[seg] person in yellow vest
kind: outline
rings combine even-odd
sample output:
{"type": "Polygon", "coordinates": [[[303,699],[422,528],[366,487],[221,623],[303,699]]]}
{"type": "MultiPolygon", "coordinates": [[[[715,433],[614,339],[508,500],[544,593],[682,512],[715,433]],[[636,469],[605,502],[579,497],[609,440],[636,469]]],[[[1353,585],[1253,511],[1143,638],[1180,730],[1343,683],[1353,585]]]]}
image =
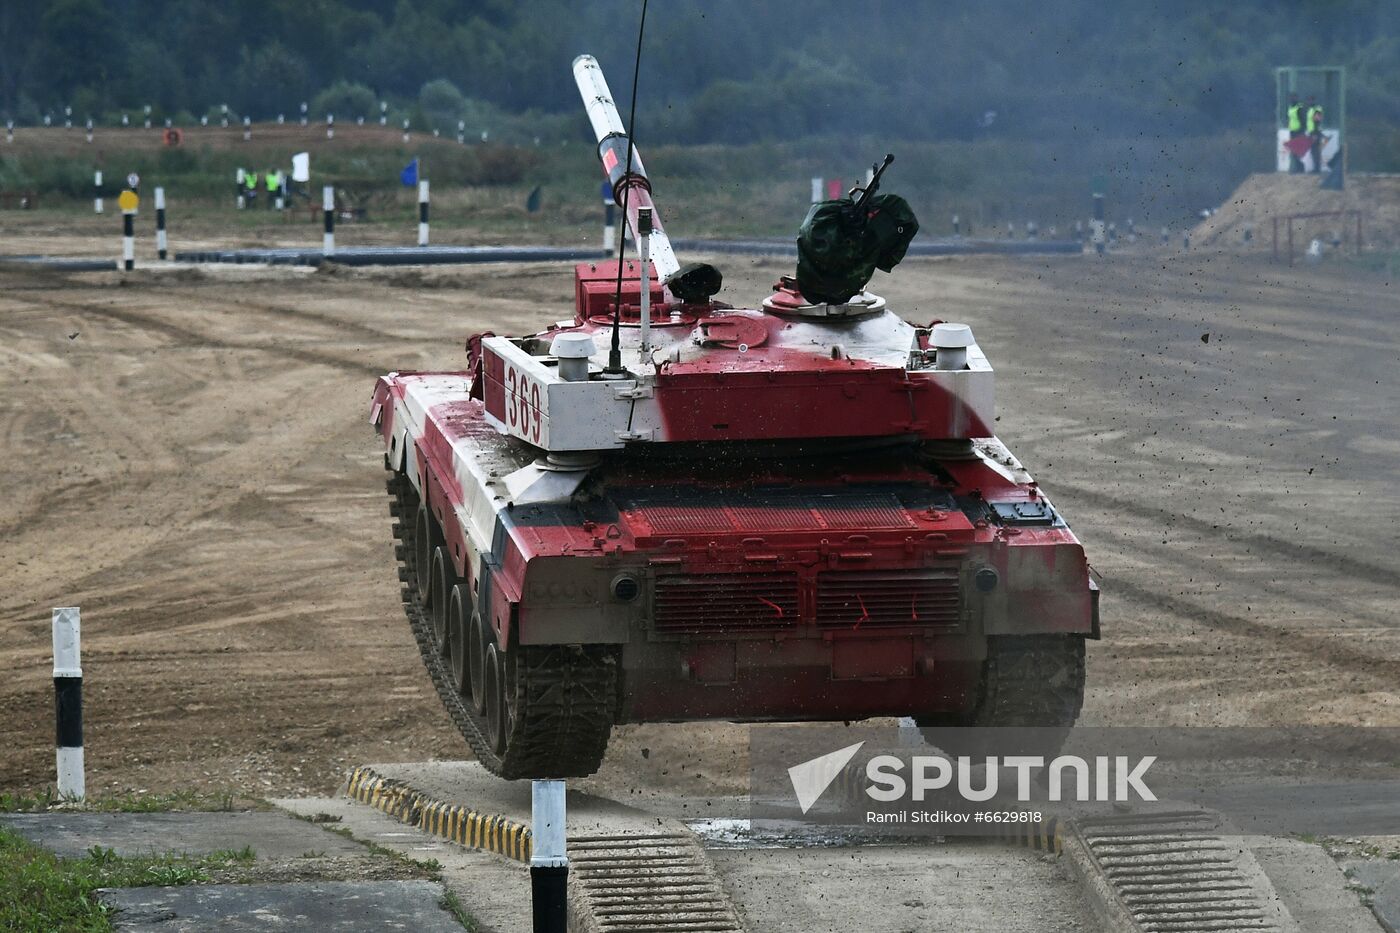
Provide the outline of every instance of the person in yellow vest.
{"type": "Polygon", "coordinates": [[[1314,173],[1320,173],[1322,169],[1322,156],[1323,140],[1322,125],[1324,114],[1323,107],[1310,97],[1306,118],[1307,133],[1312,140],[1311,153],[1314,173]]]}
{"type": "MultiPolygon", "coordinates": [[[[1289,105],[1286,110],[1287,124],[1290,139],[1295,139],[1300,136],[1304,135],[1304,124],[1305,116],[1304,107],[1296,94],[1289,96],[1289,105]]],[[[1289,161],[1289,173],[1302,173],[1305,169],[1301,159],[1290,150],[1289,161]]]]}
{"type": "Polygon", "coordinates": [[[250,170],[245,173],[244,179],[245,189],[245,198],[248,207],[252,207],[255,203],[258,191],[258,174],[254,171],[250,170]]]}
{"type": "Polygon", "coordinates": [[[275,206],[276,197],[281,185],[280,177],[280,172],[274,169],[270,169],[265,172],[264,176],[269,210],[275,206]]]}

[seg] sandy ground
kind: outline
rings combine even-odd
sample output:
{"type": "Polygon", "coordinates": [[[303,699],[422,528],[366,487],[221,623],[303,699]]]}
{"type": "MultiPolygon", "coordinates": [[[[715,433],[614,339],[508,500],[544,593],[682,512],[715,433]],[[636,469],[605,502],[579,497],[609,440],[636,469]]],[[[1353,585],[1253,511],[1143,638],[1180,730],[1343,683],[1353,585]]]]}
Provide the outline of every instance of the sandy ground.
{"type": "MultiPolygon", "coordinates": [[[[69,274],[0,269],[0,450],[8,463],[0,535],[0,792],[39,789],[53,775],[49,607],[82,606],[90,791],[230,788],[291,796],[332,790],[354,763],[462,757],[466,752],[428,687],[397,603],[379,449],[364,419],[373,377],[384,370],[461,366],[463,338],[478,328],[514,333],[567,315],[573,281],[562,265],[318,272],[240,268],[69,274]]],[[[1380,275],[1331,266],[1286,270],[1245,258],[1141,257],[911,261],[874,285],[912,320],[967,320],[999,371],[1000,431],[1075,525],[1103,579],[1105,640],[1090,646],[1087,721],[1097,724],[1400,724],[1400,520],[1396,286],[1380,275]]],[[[621,728],[598,783],[620,789],[738,793],[746,781],[746,728],[720,724],[621,728]]],[[[785,265],[725,257],[727,300],[756,301],[785,265]]]]}

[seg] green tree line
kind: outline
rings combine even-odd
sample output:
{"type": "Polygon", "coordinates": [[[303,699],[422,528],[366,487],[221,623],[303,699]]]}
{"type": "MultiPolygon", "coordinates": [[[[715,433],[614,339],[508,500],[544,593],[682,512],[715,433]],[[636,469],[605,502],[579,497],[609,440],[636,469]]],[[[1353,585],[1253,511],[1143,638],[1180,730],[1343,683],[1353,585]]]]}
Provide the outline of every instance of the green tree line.
{"type": "MultiPolygon", "coordinates": [[[[1290,64],[1338,64],[1348,66],[1351,115],[1383,124],[1400,125],[1400,4],[1392,0],[1171,0],[1155,3],[923,0],[755,2],[751,0],[657,0],[650,8],[640,79],[638,137],[655,142],[699,143],[870,135],[912,140],[1073,139],[1102,134],[1169,141],[1267,122],[1274,112],[1273,66],[1290,64]]],[[[546,136],[585,133],[568,63],[580,52],[597,54],[626,109],[641,0],[35,0],[0,3],[0,112],[31,125],[71,105],[75,119],[109,120],[150,103],[159,115],[192,120],[223,105],[258,120],[297,115],[302,101],[312,104],[312,119],[377,119],[380,103],[451,133],[460,119],[472,134],[526,114],[546,136]]]]}

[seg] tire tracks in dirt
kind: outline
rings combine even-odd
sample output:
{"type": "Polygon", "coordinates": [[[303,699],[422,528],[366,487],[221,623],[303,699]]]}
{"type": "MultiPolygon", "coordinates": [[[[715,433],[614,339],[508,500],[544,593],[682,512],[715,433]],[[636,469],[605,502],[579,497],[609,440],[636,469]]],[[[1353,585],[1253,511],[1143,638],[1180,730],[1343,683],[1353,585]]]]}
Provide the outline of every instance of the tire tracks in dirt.
{"type": "MultiPolygon", "coordinates": [[[[1179,526],[1204,535],[1221,537],[1224,542],[1237,545],[1245,545],[1276,557],[1305,564],[1319,564],[1345,573],[1353,577],[1393,588],[1400,588],[1400,571],[1312,545],[1289,541],[1265,534],[1223,532],[1216,524],[1182,513],[1145,505],[1062,480],[1055,480],[1053,489],[1066,491],[1073,498],[1093,504],[1103,510],[1128,514],[1169,527],[1179,526]]],[[[1400,626],[1400,617],[1394,621],[1400,626]]]]}
{"type": "Polygon", "coordinates": [[[383,367],[323,352],[281,344],[261,342],[240,343],[217,337],[178,325],[149,314],[68,301],[63,306],[69,309],[102,317],[135,327],[159,333],[176,340],[207,347],[230,350],[255,351],[308,364],[326,366],[359,375],[380,376],[385,372],[383,367]]]}
{"type": "Polygon", "coordinates": [[[1363,644],[1356,648],[1347,647],[1358,642],[1335,635],[1322,636],[1283,628],[1204,606],[1185,598],[1169,595],[1123,579],[1116,579],[1108,592],[1148,608],[1163,611],[1185,622],[1193,622],[1213,629],[1248,638],[1264,640],[1279,646],[1283,652],[1303,656],[1310,661],[1322,661],[1372,682],[1380,689],[1391,689],[1400,677],[1400,658],[1385,658],[1366,651],[1363,644]]]}

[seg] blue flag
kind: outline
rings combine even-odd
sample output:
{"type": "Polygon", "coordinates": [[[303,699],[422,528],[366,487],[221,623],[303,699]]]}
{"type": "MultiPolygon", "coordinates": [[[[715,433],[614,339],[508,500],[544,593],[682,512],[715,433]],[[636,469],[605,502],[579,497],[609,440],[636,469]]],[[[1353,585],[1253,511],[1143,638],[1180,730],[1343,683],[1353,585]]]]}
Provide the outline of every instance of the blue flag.
{"type": "Polygon", "coordinates": [[[419,159],[415,158],[401,172],[401,181],[404,186],[411,187],[416,186],[418,182],[419,164],[419,159]]]}

